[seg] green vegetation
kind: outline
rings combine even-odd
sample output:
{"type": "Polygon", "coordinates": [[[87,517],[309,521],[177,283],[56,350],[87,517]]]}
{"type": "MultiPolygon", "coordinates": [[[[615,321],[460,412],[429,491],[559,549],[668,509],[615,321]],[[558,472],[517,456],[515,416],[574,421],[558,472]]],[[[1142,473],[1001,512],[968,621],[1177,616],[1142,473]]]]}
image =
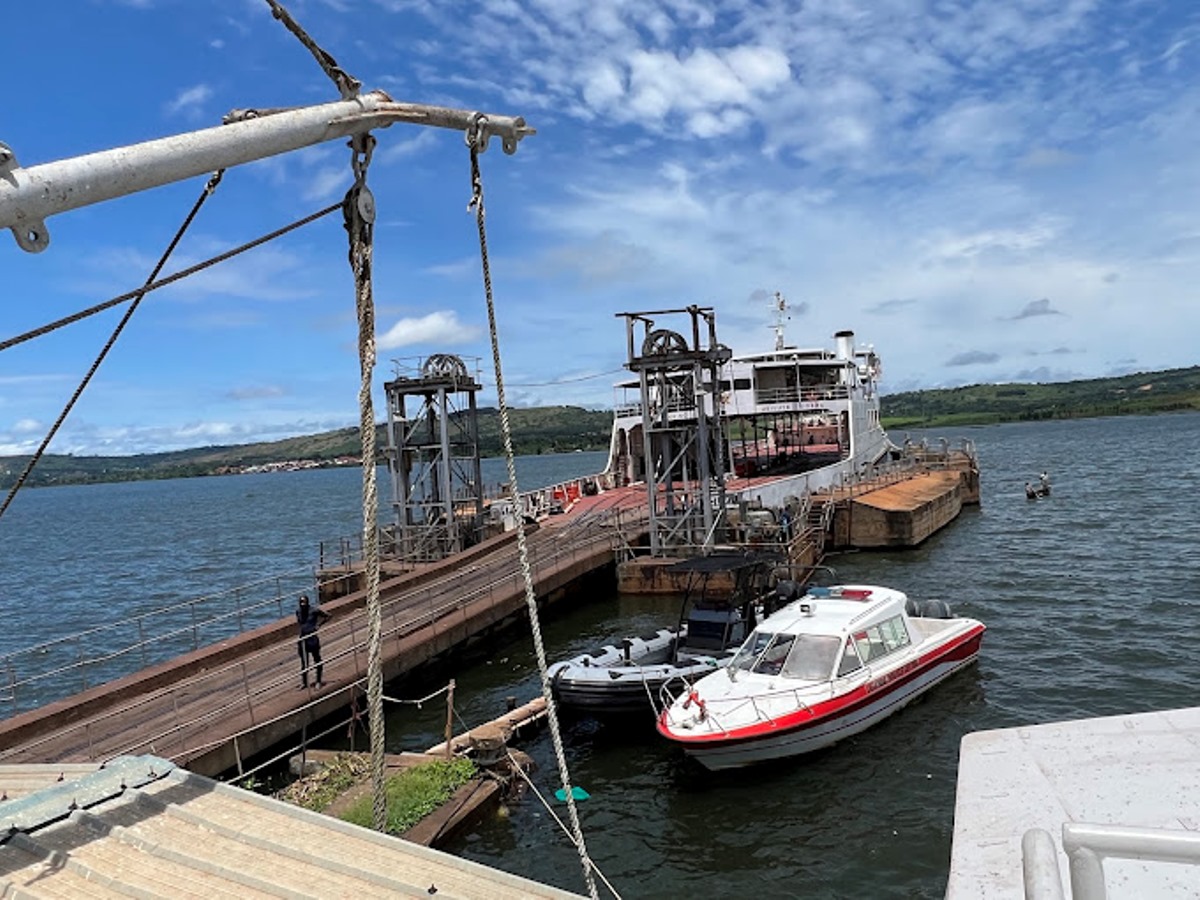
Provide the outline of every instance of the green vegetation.
{"type": "MultiPolygon", "coordinates": [[[[25,486],[39,486],[188,477],[237,473],[290,460],[307,462],[307,467],[354,463],[362,452],[357,427],[316,434],[244,445],[205,447],[174,452],[123,456],[81,456],[48,454],[38,461],[25,486]]],[[[587,410],[572,405],[509,410],[515,452],[520,455],[607,449],[611,430],[612,412],[587,410]]],[[[502,451],[498,410],[492,408],[478,409],[480,453],[484,456],[500,456],[502,451]]],[[[0,489],[7,490],[23,470],[29,456],[0,457],[0,489]]],[[[386,433],[380,425],[376,440],[381,455],[386,445],[386,433]]]]}
{"type": "MultiPolygon", "coordinates": [[[[890,394],[882,397],[883,425],[889,429],[962,426],[1003,422],[1200,410],[1200,366],[1108,378],[1044,384],[987,384],[890,394]]],[[[170,478],[235,473],[259,467],[279,467],[286,461],[302,461],[305,467],[355,463],[361,451],[356,427],[317,434],[238,446],[214,446],[164,453],[123,456],[45,455],[27,481],[28,486],[170,478]]],[[[612,413],[569,406],[511,409],[510,418],[516,454],[525,455],[609,448],[612,413]]],[[[498,411],[492,407],[477,410],[481,455],[498,457],[502,452],[498,411]]],[[[0,457],[0,490],[7,490],[22,471],[28,456],[0,457]]],[[[386,436],[381,425],[376,438],[381,454],[386,445],[386,436]]]]}
{"type": "MultiPolygon", "coordinates": [[[[291,783],[277,794],[277,799],[317,812],[322,812],[338,797],[370,775],[370,758],[364,754],[340,753],[315,773],[291,783]]],[[[242,786],[253,790],[245,782],[242,786]]]]}
{"type": "Polygon", "coordinates": [[[1044,384],[1015,383],[974,385],[956,388],[909,392],[882,396],[881,403],[884,428],[890,428],[948,427],[1004,422],[1154,413],[1185,410],[1200,410],[1200,369],[1194,367],[1107,378],[1044,384]]]}
{"type": "MultiPolygon", "coordinates": [[[[458,788],[475,776],[475,766],[469,759],[456,758],[451,760],[437,761],[407,769],[397,776],[388,779],[386,788],[387,804],[386,833],[400,835],[446,802],[458,788]]],[[[368,828],[373,827],[373,798],[366,794],[341,815],[341,819],[368,828]]]]}

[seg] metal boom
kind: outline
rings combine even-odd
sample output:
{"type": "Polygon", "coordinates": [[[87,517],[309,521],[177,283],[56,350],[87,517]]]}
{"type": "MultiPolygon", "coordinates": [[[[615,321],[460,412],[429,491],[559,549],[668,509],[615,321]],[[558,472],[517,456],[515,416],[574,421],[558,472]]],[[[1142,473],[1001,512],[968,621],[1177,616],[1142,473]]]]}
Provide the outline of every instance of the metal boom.
{"type": "Polygon", "coordinates": [[[44,220],[51,215],[305,147],[403,122],[465,131],[473,125],[480,129],[482,150],[490,136],[500,137],[505,153],[514,153],[521,138],[535,133],[522,118],[394,101],[383,91],[372,91],[347,100],[280,111],[234,111],[224,125],[25,168],[20,167],[12,149],[0,142],[0,228],[11,228],[21,248],[38,253],[49,245],[49,234],[44,220]]]}

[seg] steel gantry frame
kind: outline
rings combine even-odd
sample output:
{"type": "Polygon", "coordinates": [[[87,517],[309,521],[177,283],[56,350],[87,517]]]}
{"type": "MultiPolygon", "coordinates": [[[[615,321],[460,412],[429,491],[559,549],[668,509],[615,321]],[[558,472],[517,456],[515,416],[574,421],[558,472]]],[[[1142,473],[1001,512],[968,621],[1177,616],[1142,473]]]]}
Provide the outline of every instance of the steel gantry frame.
{"type": "Polygon", "coordinates": [[[731,359],[731,350],[717,341],[714,309],[692,305],[681,309],[619,313],[626,320],[627,368],[639,375],[651,553],[657,557],[680,552],[687,555],[707,554],[725,535],[725,431],[722,406],[718,397],[721,367],[731,359]],[[657,326],[657,318],[684,319],[688,326],[682,332],[657,326]]]}
{"type": "Polygon", "coordinates": [[[439,560],[477,543],[482,536],[484,507],[479,445],[476,395],[483,387],[458,355],[436,354],[417,362],[415,377],[400,374],[401,363],[397,360],[397,377],[385,384],[388,407],[388,461],[391,477],[398,557],[411,562],[439,560]],[[410,416],[406,399],[418,399],[418,406],[410,416]]]}

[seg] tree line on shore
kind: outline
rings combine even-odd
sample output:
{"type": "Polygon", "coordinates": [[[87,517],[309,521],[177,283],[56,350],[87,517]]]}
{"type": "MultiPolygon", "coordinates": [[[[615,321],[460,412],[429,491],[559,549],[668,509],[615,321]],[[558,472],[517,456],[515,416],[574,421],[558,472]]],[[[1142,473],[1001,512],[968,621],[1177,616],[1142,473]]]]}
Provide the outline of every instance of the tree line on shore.
{"type": "MultiPolygon", "coordinates": [[[[1004,422],[1200,410],[1200,370],[1200,366],[1107,378],[1043,384],[1031,383],[984,384],[887,394],[880,398],[885,429],[963,426],[1004,422]]],[[[48,454],[39,461],[25,484],[35,486],[203,476],[278,468],[343,465],[361,454],[358,428],[345,429],[246,445],[212,446],[170,452],[124,456],[85,456],[48,454]]],[[[553,406],[509,410],[515,452],[520,455],[608,449],[613,413],[570,406],[553,406]]],[[[498,411],[492,408],[478,409],[480,451],[483,456],[499,456],[502,451],[498,411]]],[[[29,456],[0,457],[0,489],[7,490],[23,470],[29,456]]],[[[382,425],[376,437],[381,453],[388,440],[382,425]]]]}

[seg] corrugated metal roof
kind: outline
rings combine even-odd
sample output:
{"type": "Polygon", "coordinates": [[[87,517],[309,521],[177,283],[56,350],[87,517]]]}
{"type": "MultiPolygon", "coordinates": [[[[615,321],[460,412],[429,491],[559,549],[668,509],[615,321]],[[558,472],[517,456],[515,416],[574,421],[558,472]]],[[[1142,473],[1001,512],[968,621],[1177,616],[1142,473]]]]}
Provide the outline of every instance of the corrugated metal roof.
{"type": "Polygon", "coordinates": [[[157,757],[124,757],[90,773],[59,766],[0,766],[0,789],[13,785],[9,800],[0,802],[0,895],[27,898],[53,897],[232,898],[268,897],[357,898],[411,896],[449,898],[568,898],[576,895],[415,844],[384,835],[182,770],[157,757]],[[42,788],[15,798],[21,787],[35,784],[42,788]]]}

